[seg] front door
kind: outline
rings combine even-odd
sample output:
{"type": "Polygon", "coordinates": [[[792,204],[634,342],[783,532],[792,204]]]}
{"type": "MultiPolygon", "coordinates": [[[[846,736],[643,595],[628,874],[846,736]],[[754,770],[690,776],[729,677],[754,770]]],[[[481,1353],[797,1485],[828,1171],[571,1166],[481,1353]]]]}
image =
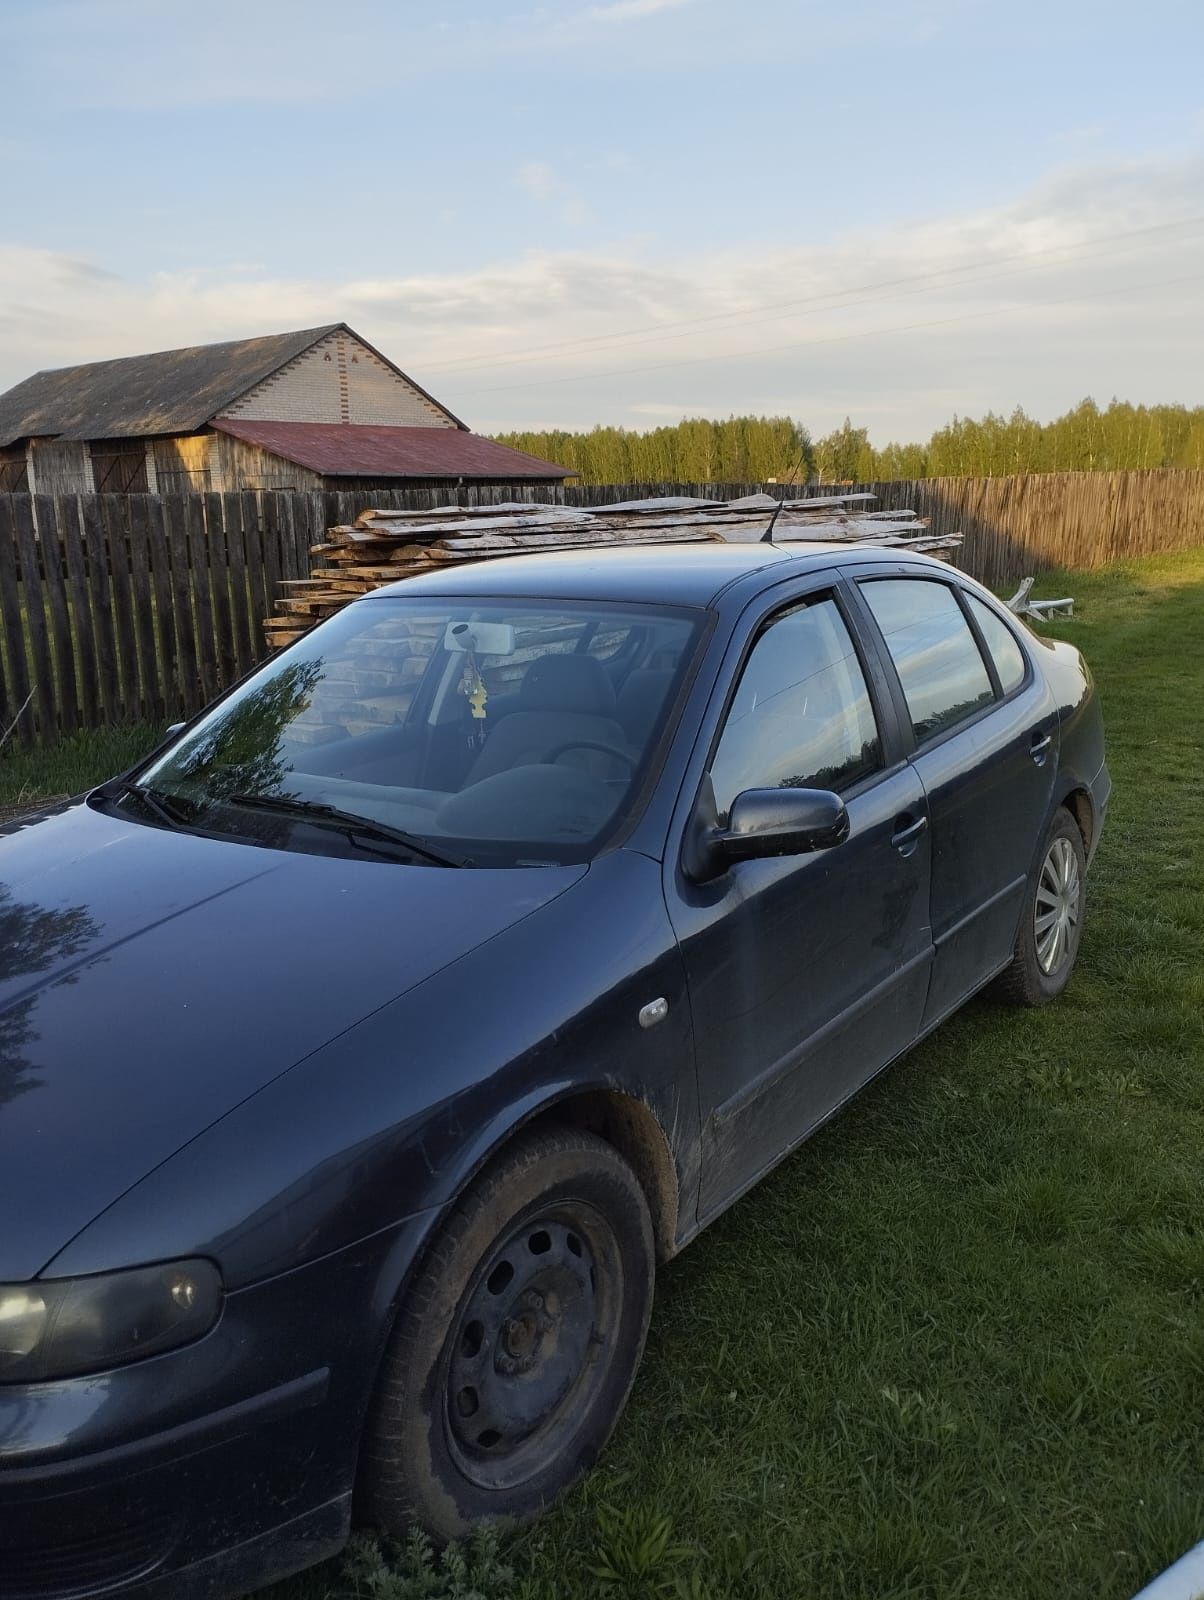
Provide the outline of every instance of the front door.
{"type": "Polygon", "coordinates": [[[845,797],[851,830],[844,844],[815,854],[737,863],[707,883],[691,882],[679,861],[666,862],[666,896],[687,969],[704,1125],[699,1220],[728,1202],[916,1037],[920,1028],[932,957],[928,904],[929,844],[925,791],[914,769],[897,757],[893,709],[877,687],[878,666],[858,654],[842,599],[830,586],[748,621],[731,647],[737,666],[724,672],[717,695],[731,694],[717,723],[702,789],[711,784],[719,822],[744,789],[791,785],[832,789],[845,797]]]}

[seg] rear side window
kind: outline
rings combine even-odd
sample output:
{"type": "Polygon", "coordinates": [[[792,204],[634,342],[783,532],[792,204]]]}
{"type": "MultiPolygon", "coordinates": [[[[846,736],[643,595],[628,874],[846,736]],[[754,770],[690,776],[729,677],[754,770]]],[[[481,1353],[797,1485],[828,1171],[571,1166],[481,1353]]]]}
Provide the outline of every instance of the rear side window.
{"type": "Polygon", "coordinates": [[[999,676],[1002,692],[1006,696],[1021,685],[1026,675],[1026,666],[1022,651],[1011,631],[993,610],[976,597],[967,594],[965,598],[980,629],[999,676]]]}
{"type": "Polygon", "coordinates": [[[865,581],[860,588],[879,626],[897,670],[917,740],[925,741],[953,726],[995,698],[992,684],[977,644],[951,588],[937,580],[883,579],[865,581]]]}
{"type": "Polygon", "coordinates": [[[745,665],[712,763],[711,774],[719,816],[725,819],[736,796],[748,788],[796,786],[841,790],[877,768],[881,760],[877,728],[863,673],[841,614],[832,599],[824,599],[786,611],[761,632],[745,665]]]}

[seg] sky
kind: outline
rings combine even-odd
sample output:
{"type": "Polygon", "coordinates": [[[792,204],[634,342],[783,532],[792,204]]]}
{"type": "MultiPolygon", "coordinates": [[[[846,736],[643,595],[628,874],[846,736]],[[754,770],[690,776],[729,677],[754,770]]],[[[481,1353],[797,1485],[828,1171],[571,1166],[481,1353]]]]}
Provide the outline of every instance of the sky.
{"type": "Polygon", "coordinates": [[[655,426],[687,416],[792,415],[819,436],[849,416],[878,443],[922,438],[953,416],[1024,408],[1044,420],[1082,399],[1204,403],[1204,5],[1176,1],[1042,0],[562,0],[536,6],[508,0],[0,0],[0,390],[41,368],[345,320],[477,430],[655,426]]]}

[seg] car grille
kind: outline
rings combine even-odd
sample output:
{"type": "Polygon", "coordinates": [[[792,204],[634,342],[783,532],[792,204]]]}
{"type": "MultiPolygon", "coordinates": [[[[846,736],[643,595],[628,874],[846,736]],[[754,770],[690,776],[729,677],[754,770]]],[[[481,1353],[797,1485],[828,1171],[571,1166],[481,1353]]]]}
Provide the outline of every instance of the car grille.
{"type": "Polygon", "coordinates": [[[116,1513],[108,1525],[84,1532],[73,1528],[68,1538],[48,1526],[34,1534],[28,1525],[0,1530],[0,1600],[65,1600],[72,1595],[96,1592],[147,1574],[160,1565],[170,1551],[178,1532],[178,1520],[175,1516],[139,1517],[134,1508],[116,1513]]]}

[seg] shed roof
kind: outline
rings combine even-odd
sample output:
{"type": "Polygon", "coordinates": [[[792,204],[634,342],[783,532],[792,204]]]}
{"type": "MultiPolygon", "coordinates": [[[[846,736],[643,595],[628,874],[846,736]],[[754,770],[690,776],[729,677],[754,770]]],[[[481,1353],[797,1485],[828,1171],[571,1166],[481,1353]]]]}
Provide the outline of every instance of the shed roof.
{"type": "Polygon", "coordinates": [[[466,431],[430,427],[263,421],[219,418],[212,425],[221,431],[325,476],[388,478],[475,478],[548,481],[569,476],[571,470],[466,431]]]}
{"type": "MultiPolygon", "coordinates": [[[[194,432],[252,388],[331,333],[343,329],[365,344],[346,324],[336,323],[310,329],[123,358],[39,372],[0,395],[0,448],[20,438],[50,436],[71,439],[95,439],[194,432]]],[[[439,406],[459,428],[465,426],[439,406]]]]}

